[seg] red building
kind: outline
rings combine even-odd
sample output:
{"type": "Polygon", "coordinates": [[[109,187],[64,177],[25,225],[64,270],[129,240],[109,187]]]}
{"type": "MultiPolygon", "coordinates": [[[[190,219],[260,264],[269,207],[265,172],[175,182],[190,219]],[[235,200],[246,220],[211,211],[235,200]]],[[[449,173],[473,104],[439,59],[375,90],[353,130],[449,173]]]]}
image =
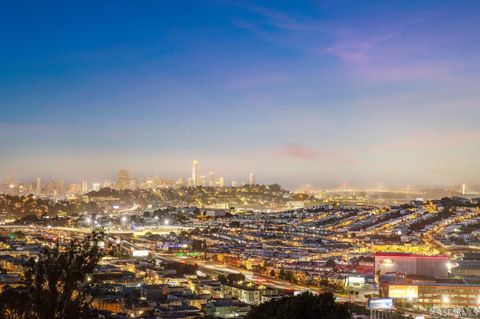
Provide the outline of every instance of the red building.
{"type": "Polygon", "coordinates": [[[429,256],[401,253],[377,253],[374,255],[375,259],[375,274],[378,276],[388,273],[400,273],[410,275],[417,275],[426,276],[434,278],[446,278],[448,275],[448,257],[443,255],[433,256],[429,256]]]}

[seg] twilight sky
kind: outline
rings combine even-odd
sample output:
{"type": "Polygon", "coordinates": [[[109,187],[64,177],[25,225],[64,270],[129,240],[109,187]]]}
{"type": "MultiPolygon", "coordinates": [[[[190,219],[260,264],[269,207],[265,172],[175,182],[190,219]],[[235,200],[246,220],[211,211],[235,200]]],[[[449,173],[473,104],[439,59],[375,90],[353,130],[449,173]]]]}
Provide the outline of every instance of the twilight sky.
{"type": "Polygon", "coordinates": [[[2,0],[0,4],[0,177],[27,178],[37,176],[97,180],[112,177],[118,169],[125,168],[137,175],[188,176],[192,159],[199,160],[202,173],[213,170],[219,175],[246,180],[249,172],[255,172],[260,183],[279,182],[291,188],[308,183],[320,186],[334,186],[346,182],[360,187],[381,183],[394,186],[480,183],[480,1],[264,1],[260,2],[236,1],[24,1],[2,0]]]}

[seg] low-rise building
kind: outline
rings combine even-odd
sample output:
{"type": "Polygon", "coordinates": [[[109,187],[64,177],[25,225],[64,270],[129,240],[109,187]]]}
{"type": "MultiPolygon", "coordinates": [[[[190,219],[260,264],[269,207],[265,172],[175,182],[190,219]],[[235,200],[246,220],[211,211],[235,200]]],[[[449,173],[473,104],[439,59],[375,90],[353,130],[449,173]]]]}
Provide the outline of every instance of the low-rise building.
{"type": "Polygon", "coordinates": [[[219,318],[232,318],[245,317],[252,308],[247,304],[239,301],[228,299],[221,299],[219,300],[213,301],[206,304],[204,309],[205,315],[214,317],[219,318]]]}

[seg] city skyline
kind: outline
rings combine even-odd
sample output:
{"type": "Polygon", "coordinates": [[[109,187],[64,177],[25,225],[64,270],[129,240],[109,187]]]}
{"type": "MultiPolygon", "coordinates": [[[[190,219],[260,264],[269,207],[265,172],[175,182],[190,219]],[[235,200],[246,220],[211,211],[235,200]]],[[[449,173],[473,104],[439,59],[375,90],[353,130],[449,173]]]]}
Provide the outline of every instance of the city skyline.
{"type": "Polygon", "coordinates": [[[50,177],[37,177],[33,179],[28,179],[18,180],[13,176],[6,178],[0,178],[0,192],[19,195],[31,194],[40,195],[61,195],[72,194],[70,195],[84,194],[90,191],[98,191],[102,188],[111,188],[120,190],[153,189],[169,187],[194,187],[198,186],[209,187],[222,187],[229,186],[234,187],[248,185],[257,185],[255,173],[251,172],[246,177],[247,183],[242,178],[228,177],[228,180],[223,176],[216,175],[214,171],[209,170],[207,174],[201,170],[199,160],[192,160],[191,174],[189,177],[179,176],[172,178],[157,175],[153,176],[137,176],[129,170],[123,169],[118,170],[115,177],[111,176],[108,178],[90,180],[83,178],[79,181],[68,180],[66,181],[60,178],[50,177]]]}
{"type": "Polygon", "coordinates": [[[6,27],[0,29],[3,40],[0,52],[0,101],[2,117],[0,121],[0,176],[15,176],[20,179],[53,176],[67,180],[95,179],[115,175],[118,169],[125,167],[139,175],[187,176],[186,168],[193,157],[206,164],[220,176],[243,176],[255,171],[265,184],[278,183],[292,189],[307,184],[323,187],[344,183],[365,186],[380,182],[390,185],[446,185],[479,184],[480,132],[476,120],[479,115],[480,64],[478,35],[480,3],[466,0],[461,7],[452,2],[410,1],[400,3],[373,1],[360,5],[350,1],[295,4],[274,2],[257,5],[250,3],[214,1],[201,4],[192,2],[136,4],[112,2],[78,4],[3,3],[0,15],[6,27]]]}
{"type": "Polygon", "coordinates": [[[454,194],[474,196],[479,193],[480,185],[476,184],[442,185],[419,185],[415,186],[409,185],[386,185],[381,182],[366,186],[351,184],[347,182],[323,187],[310,184],[306,184],[294,189],[275,183],[270,184],[257,182],[255,173],[249,173],[248,176],[236,177],[217,176],[214,171],[208,171],[208,175],[198,175],[198,182],[194,183],[192,177],[177,176],[172,178],[159,175],[138,176],[124,169],[120,169],[115,176],[102,177],[91,180],[87,178],[65,180],[54,176],[18,179],[14,176],[0,178],[0,191],[19,195],[32,194],[36,195],[41,194],[45,195],[42,190],[46,187],[51,187],[63,189],[65,193],[79,194],[91,191],[98,191],[103,188],[109,188],[123,190],[151,189],[162,188],[194,187],[198,186],[207,187],[242,187],[246,185],[271,185],[275,184],[287,190],[297,193],[304,193],[309,194],[327,191],[340,192],[381,192],[393,192],[417,194],[427,191],[444,191],[454,194]]]}

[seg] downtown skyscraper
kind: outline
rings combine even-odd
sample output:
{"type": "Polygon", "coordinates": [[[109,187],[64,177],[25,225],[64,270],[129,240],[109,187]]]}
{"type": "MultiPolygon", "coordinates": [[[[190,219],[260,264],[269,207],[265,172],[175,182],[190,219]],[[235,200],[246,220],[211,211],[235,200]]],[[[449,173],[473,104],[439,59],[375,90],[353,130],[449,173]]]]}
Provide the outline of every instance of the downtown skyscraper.
{"type": "Polygon", "coordinates": [[[199,174],[198,167],[199,163],[197,160],[193,160],[192,165],[191,180],[192,186],[196,186],[199,185],[199,174]]]}

